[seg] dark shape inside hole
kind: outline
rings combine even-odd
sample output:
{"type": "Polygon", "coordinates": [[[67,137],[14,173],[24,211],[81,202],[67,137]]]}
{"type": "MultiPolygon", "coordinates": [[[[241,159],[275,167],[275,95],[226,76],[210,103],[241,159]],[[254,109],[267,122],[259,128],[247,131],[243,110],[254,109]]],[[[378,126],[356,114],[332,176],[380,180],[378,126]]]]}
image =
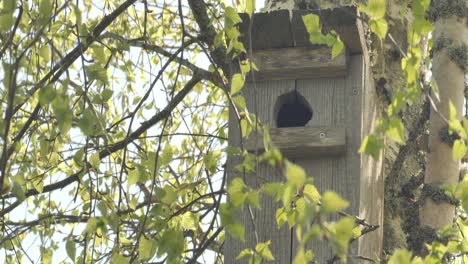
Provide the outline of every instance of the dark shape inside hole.
{"type": "Polygon", "coordinates": [[[277,101],[275,107],[277,128],[286,127],[303,127],[311,120],[312,116],[312,110],[310,106],[307,102],[305,98],[296,91],[293,91],[280,96],[277,101]]]}

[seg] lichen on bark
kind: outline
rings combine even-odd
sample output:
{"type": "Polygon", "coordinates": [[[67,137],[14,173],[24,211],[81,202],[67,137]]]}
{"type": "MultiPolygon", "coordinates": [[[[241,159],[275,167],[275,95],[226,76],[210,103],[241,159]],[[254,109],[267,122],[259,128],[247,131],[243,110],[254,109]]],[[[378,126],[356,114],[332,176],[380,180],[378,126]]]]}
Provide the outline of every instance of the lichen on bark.
{"type": "Polygon", "coordinates": [[[429,20],[434,22],[441,18],[445,17],[456,16],[462,18],[468,16],[468,9],[465,0],[435,0],[430,2],[431,3],[429,8],[427,12],[427,16],[429,20]]]}

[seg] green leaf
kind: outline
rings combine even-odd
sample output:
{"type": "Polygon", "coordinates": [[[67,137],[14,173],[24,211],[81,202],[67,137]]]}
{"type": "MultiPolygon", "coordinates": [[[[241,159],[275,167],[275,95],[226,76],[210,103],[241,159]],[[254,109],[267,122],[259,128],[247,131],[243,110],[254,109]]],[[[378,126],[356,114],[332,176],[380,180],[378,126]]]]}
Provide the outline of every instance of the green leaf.
{"type": "Polygon", "coordinates": [[[238,73],[236,74],[234,74],[231,80],[231,94],[234,95],[238,93],[244,86],[244,79],[242,75],[238,73]]]}
{"type": "Polygon", "coordinates": [[[332,49],[332,59],[336,58],[336,57],[342,53],[344,49],[344,45],[342,41],[340,39],[336,39],[338,40],[333,44],[332,49]]]}
{"type": "Polygon", "coordinates": [[[310,184],[306,184],[303,191],[304,195],[310,202],[317,203],[320,201],[321,196],[319,192],[315,186],[310,184]]]}
{"type": "Polygon", "coordinates": [[[292,184],[287,184],[287,185],[282,194],[282,196],[281,198],[284,206],[289,208],[290,205],[292,200],[295,196],[297,192],[297,186],[295,186],[292,184]]]}
{"type": "Polygon", "coordinates": [[[53,101],[57,94],[53,86],[54,85],[48,85],[44,87],[43,86],[40,90],[39,88],[39,101],[41,104],[42,105],[47,105],[53,101]]]}
{"type": "Polygon", "coordinates": [[[117,253],[114,253],[112,254],[111,263],[116,264],[126,264],[130,263],[130,257],[126,257],[117,253]]]}
{"type": "Polygon", "coordinates": [[[0,32],[4,32],[8,31],[15,22],[15,19],[13,15],[15,9],[17,5],[17,3],[16,5],[17,0],[6,0],[4,1],[3,2],[3,7],[0,11],[0,32]]]}
{"type": "Polygon", "coordinates": [[[410,252],[404,249],[397,249],[390,258],[388,264],[410,264],[412,255],[410,252]]]}
{"type": "Polygon", "coordinates": [[[276,196],[277,194],[281,189],[283,185],[284,184],[278,183],[265,183],[262,187],[262,191],[267,195],[272,196],[276,196]]]}
{"type": "Polygon", "coordinates": [[[26,199],[25,191],[24,190],[21,184],[20,185],[17,181],[13,180],[13,186],[11,191],[14,196],[19,200],[17,201],[22,201],[26,199]]]}
{"type": "Polygon", "coordinates": [[[226,30],[229,30],[233,28],[233,26],[241,22],[242,22],[242,20],[237,11],[232,7],[229,6],[225,8],[224,16],[225,18],[225,26],[226,30]]]}
{"type": "MultiPolygon", "coordinates": [[[[417,16],[414,18],[413,27],[415,31],[416,32],[423,35],[427,34],[431,31],[433,30],[433,24],[430,22],[426,20],[424,16],[417,16]]],[[[417,0],[416,2],[418,2],[417,0]]]]}
{"type": "Polygon", "coordinates": [[[152,258],[156,252],[157,248],[157,244],[156,241],[150,240],[142,236],[140,239],[139,244],[138,250],[140,258],[144,260],[148,260],[152,258]]]}
{"type": "Polygon", "coordinates": [[[449,133],[451,133],[456,132],[461,138],[466,139],[467,137],[467,135],[464,128],[459,120],[458,121],[457,115],[457,111],[451,100],[449,102],[449,133]]]}
{"type": "Polygon", "coordinates": [[[187,212],[183,214],[181,220],[181,225],[184,230],[196,230],[198,225],[197,224],[197,217],[191,212],[187,212]]]}
{"type": "Polygon", "coordinates": [[[76,254],[76,247],[75,242],[70,238],[72,237],[68,237],[68,238],[65,245],[66,251],[69,258],[73,261],[75,260],[76,254]]]}
{"type": "Polygon", "coordinates": [[[343,245],[348,245],[350,239],[352,238],[355,221],[352,217],[345,217],[341,219],[335,224],[335,230],[337,238],[343,245]]]}
{"type": "Polygon", "coordinates": [[[236,210],[235,209],[232,205],[232,204],[225,203],[220,205],[220,213],[221,223],[223,226],[227,226],[235,223],[234,214],[236,210]]]}
{"type": "Polygon", "coordinates": [[[92,217],[88,219],[84,233],[89,234],[94,234],[97,229],[100,222],[100,220],[99,219],[95,217],[92,217]]]}
{"type": "Polygon", "coordinates": [[[325,36],[320,32],[314,32],[309,34],[309,40],[311,44],[315,44],[319,45],[326,44],[327,41],[325,36]]]}
{"type": "Polygon", "coordinates": [[[238,177],[232,180],[227,189],[227,192],[231,195],[235,193],[241,193],[245,191],[246,186],[242,178],[238,177]]]}
{"type": "Polygon", "coordinates": [[[102,66],[105,65],[100,63],[96,63],[89,66],[85,66],[86,72],[88,76],[90,81],[95,80],[101,81],[104,84],[109,84],[109,81],[107,69],[102,66]]]}
{"type": "Polygon", "coordinates": [[[245,226],[239,223],[232,223],[234,224],[227,225],[226,228],[231,235],[236,238],[243,242],[245,242],[245,226]]]}
{"type": "Polygon", "coordinates": [[[42,179],[42,177],[34,177],[32,181],[31,180],[34,189],[39,193],[42,193],[43,192],[44,182],[42,179]]]}
{"type": "MultiPolygon", "coordinates": [[[[183,253],[184,249],[184,239],[182,231],[172,229],[168,229],[170,230],[165,231],[162,237],[158,242],[159,243],[158,247],[158,254],[159,256],[164,254],[165,252],[168,256],[168,259],[174,259],[178,257],[183,253]]],[[[171,263],[176,263],[176,262],[172,260],[167,262],[171,263]]]]}
{"type": "Polygon", "coordinates": [[[299,247],[298,251],[295,256],[293,262],[293,264],[306,264],[313,260],[313,254],[311,250],[309,250],[305,251],[302,245],[301,247],[299,247]]]}
{"type": "Polygon", "coordinates": [[[385,0],[369,0],[367,6],[360,4],[359,6],[359,10],[367,14],[368,15],[373,19],[380,19],[384,17],[385,16],[386,6],[385,0]]]}
{"type": "Polygon", "coordinates": [[[457,120],[457,112],[456,108],[451,100],[449,100],[449,119],[452,120],[457,120]]]}
{"type": "Polygon", "coordinates": [[[98,62],[102,64],[106,64],[107,62],[106,55],[105,57],[104,47],[102,46],[93,46],[92,49],[94,56],[97,60],[98,62]]]}
{"type": "Polygon", "coordinates": [[[72,23],[78,25],[79,27],[82,23],[82,11],[80,7],[79,6],[73,5],[73,12],[71,12],[69,17],[72,23]]]}
{"type": "Polygon", "coordinates": [[[332,247],[335,253],[340,257],[342,262],[346,264],[346,257],[348,252],[349,244],[353,234],[354,219],[350,217],[344,217],[336,223],[329,228],[334,231],[334,237],[331,237],[332,242],[332,247]]]}
{"type": "Polygon", "coordinates": [[[288,161],[286,161],[285,164],[285,175],[289,183],[290,183],[298,187],[303,185],[306,180],[306,174],[303,168],[288,161]]]}
{"type": "Polygon", "coordinates": [[[466,154],[467,150],[467,148],[464,142],[464,141],[458,139],[454,141],[452,155],[453,155],[453,159],[457,161],[457,160],[461,160],[466,154]]]}
{"type": "Polygon", "coordinates": [[[245,193],[237,192],[229,195],[230,201],[231,204],[236,208],[240,208],[245,205],[244,204],[247,197],[247,194],[245,193]]]}
{"type": "Polygon", "coordinates": [[[439,97],[440,91],[438,85],[434,77],[432,75],[431,80],[431,95],[435,95],[434,96],[438,102],[439,100],[440,102],[440,95],[439,97]]]}
{"type": "Polygon", "coordinates": [[[364,153],[372,156],[375,160],[379,159],[380,153],[384,146],[383,141],[384,140],[380,138],[376,138],[378,137],[374,135],[370,135],[365,137],[361,146],[359,150],[359,153],[364,153]]]}
{"type": "Polygon", "coordinates": [[[2,13],[13,13],[17,5],[17,0],[4,0],[3,3],[3,7],[0,11],[2,13]]]}
{"type": "Polygon", "coordinates": [[[50,61],[50,49],[47,45],[43,45],[40,49],[39,47],[39,55],[46,63],[50,61]]]}
{"type": "Polygon", "coordinates": [[[129,187],[136,183],[140,180],[140,170],[138,169],[133,169],[128,172],[127,183],[128,187],[129,187]]]}
{"type": "Polygon", "coordinates": [[[98,118],[95,114],[91,109],[85,109],[83,112],[81,117],[78,122],[78,126],[85,136],[92,136],[97,135],[101,132],[99,128],[100,128],[100,122],[98,118]]]}
{"type": "Polygon", "coordinates": [[[401,92],[397,92],[395,96],[393,98],[391,104],[388,109],[388,114],[391,118],[392,117],[400,112],[400,111],[405,105],[406,101],[406,97],[405,93],[401,92]]]}
{"type": "Polygon", "coordinates": [[[403,144],[404,144],[405,140],[404,135],[404,127],[402,122],[400,118],[396,117],[394,117],[390,119],[388,126],[386,130],[386,135],[392,140],[398,143],[403,144]]]}
{"type": "Polygon", "coordinates": [[[39,14],[38,21],[40,26],[44,26],[48,21],[52,13],[53,8],[52,4],[52,0],[41,0],[39,4],[39,14]]]}
{"type": "Polygon", "coordinates": [[[312,14],[307,14],[309,15],[302,16],[302,19],[306,28],[306,29],[309,34],[317,32],[321,33],[320,24],[320,19],[318,15],[312,14]]]}
{"type": "Polygon", "coordinates": [[[96,152],[92,154],[89,159],[89,162],[94,169],[99,169],[99,167],[101,163],[100,156],[99,157],[99,152],[96,152]]]}
{"type": "Polygon", "coordinates": [[[240,95],[237,95],[232,98],[232,99],[236,107],[238,108],[239,112],[244,111],[246,108],[246,102],[244,97],[240,95]]]}
{"type": "MultiPolygon", "coordinates": [[[[329,46],[333,45],[336,41],[336,38],[332,35],[328,34],[327,36],[324,36],[321,31],[320,20],[319,16],[318,16],[314,14],[310,14],[303,16],[302,19],[306,28],[306,29],[309,34],[309,41],[313,44],[326,44],[329,46]]],[[[338,47],[338,45],[336,49],[340,48],[338,47]]]]}
{"type": "Polygon", "coordinates": [[[356,239],[359,238],[362,234],[362,230],[364,229],[360,226],[357,226],[353,228],[352,233],[352,239],[356,239]]]}
{"type": "Polygon", "coordinates": [[[341,196],[336,193],[332,191],[328,191],[323,194],[321,204],[321,210],[324,214],[335,213],[336,213],[348,207],[349,206],[349,202],[341,198],[341,196]]]}
{"type": "Polygon", "coordinates": [[[246,194],[246,203],[256,208],[260,208],[260,201],[259,192],[255,191],[251,191],[246,194]]]}
{"type": "Polygon", "coordinates": [[[325,37],[325,41],[327,46],[330,47],[332,47],[337,41],[338,40],[336,36],[336,33],[327,34],[325,37]]]}
{"type": "Polygon", "coordinates": [[[41,253],[41,263],[44,264],[51,264],[52,262],[53,251],[50,249],[46,249],[42,248],[41,253]]]}
{"type": "Polygon", "coordinates": [[[178,196],[176,191],[172,186],[166,185],[163,187],[164,195],[161,200],[163,203],[167,204],[171,204],[177,200],[178,196]]]}
{"type": "Polygon", "coordinates": [[[246,7],[246,11],[249,16],[252,17],[253,13],[254,15],[255,9],[256,0],[243,0],[247,3],[245,3],[246,7]]]}
{"type": "Polygon", "coordinates": [[[276,220],[278,228],[279,230],[283,225],[283,224],[287,222],[288,218],[287,219],[287,214],[284,208],[284,207],[277,209],[276,214],[276,220]]]}
{"type": "Polygon", "coordinates": [[[84,153],[84,149],[82,148],[81,147],[78,151],[77,150],[73,156],[73,161],[78,165],[81,167],[83,167],[83,161],[84,153]]]}
{"type": "Polygon", "coordinates": [[[102,93],[101,94],[101,98],[103,103],[104,103],[111,99],[113,94],[113,90],[109,89],[104,89],[102,93]]]}
{"type": "Polygon", "coordinates": [[[275,260],[269,248],[269,246],[271,243],[270,239],[269,241],[268,241],[264,243],[258,243],[255,248],[255,250],[262,258],[268,261],[272,261],[275,260]]]}
{"type": "Polygon", "coordinates": [[[171,160],[172,162],[173,154],[173,147],[169,144],[167,144],[163,150],[161,155],[160,162],[161,165],[159,166],[166,166],[171,160]]]}
{"type": "Polygon", "coordinates": [[[13,25],[15,23],[15,19],[13,16],[13,14],[2,14],[4,15],[0,15],[0,30],[1,32],[5,32],[9,30],[13,25]]]}
{"type": "Polygon", "coordinates": [[[73,116],[73,113],[70,107],[69,102],[69,97],[66,95],[60,95],[62,96],[58,96],[53,100],[52,105],[52,107],[56,117],[58,125],[58,127],[63,134],[69,133],[68,132],[71,127],[72,120],[73,116]]]}
{"type": "Polygon", "coordinates": [[[244,138],[248,138],[252,131],[252,128],[248,121],[244,118],[245,119],[241,119],[240,124],[242,136],[244,138]]]}
{"type": "Polygon", "coordinates": [[[108,205],[107,207],[106,202],[102,201],[98,203],[97,206],[102,215],[102,216],[107,217],[108,215],[108,205]]]}
{"type": "Polygon", "coordinates": [[[388,25],[385,19],[381,18],[382,19],[375,20],[371,20],[369,24],[370,24],[370,28],[372,32],[376,34],[381,40],[384,39],[387,33],[388,29],[388,25]]]}
{"type": "Polygon", "coordinates": [[[255,254],[254,253],[252,249],[245,249],[243,250],[242,250],[238,256],[237,255],[236,260],[239,260],[245,257],[251,256],[255,254]]]}

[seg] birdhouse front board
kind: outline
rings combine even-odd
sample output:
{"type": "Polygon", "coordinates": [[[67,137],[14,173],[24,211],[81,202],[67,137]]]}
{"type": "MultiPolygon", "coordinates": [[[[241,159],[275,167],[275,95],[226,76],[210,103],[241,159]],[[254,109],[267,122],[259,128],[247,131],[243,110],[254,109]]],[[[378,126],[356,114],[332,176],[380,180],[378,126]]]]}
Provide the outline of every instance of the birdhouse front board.
{"type": "MultiPolygon", "coordinates": [[[[272,141],[288,159],[304,168],[309,176],[314,177],[314,183],[320,191],[333,190],[351,203],[346,213],[360,217],[373,224],[380,225],[383,220],[383,190],[382,163],[357,153],[363,138],[370,133],[378,116],[375,93],[361,26],[356,19],[356,9],[347,7],[323,11],[323,17],[333,19],[328,24],[333,26],[346,44],[346,51],[332,60],[330,48],[311,45],[302,20],[303,11],[294,11],[291,20],[288,10],[255,15],[251,26],[253,61],[259,70],[251,76],[242,91],[250,112],[254,112],[262,123],[269,127],[272,141]],[[337,15],[341,20],[333,20],[337,15]]],[[[256,234],[260,243],[271,240],[270,248],[275,256],[275,263],[289,263],[296,252],[297,244],[294,231],[285,226],[278,230],[275,215],[279,205],[269,198],[261,198],[261,208],[249,212],[246,208],[240,215],[246,227],[246,244],[227,237],[225,247],[225,263],[234,263],[237,255],[245,248],[255,247],[256,234]]],[[[364,237],[351,245],[349,254],[373,257],[381,251],[381,229],[364,237]]],[[[263,183],[284,180],[280,172],[266,164],[260,164],[254,175],[247,175],[246,182],[250,187],[257,187],[263,183]]],[[[331,249],[326,242],[314,241],[310,245],[320,263],[333,257],[331,249]]],[[[229,126],[229,145],[241,146],[239,125],[232,111],[229,126]]],[[[262,138],[253,134],[242,143],[247,151],[258,153],[264,151],[262,138]]],[[[234,168],[240,161],[230,157],[228,164],[228,177],[232,179],[240,175],[234,168]]],[[[247,18],[243,15],[244,21],[240,28],[246,30],[247,18]]],[[[350,258],[349,263],[359,263],[350,258]]],[[[246,48],[250,44],[246,38],[246,48]]]]}

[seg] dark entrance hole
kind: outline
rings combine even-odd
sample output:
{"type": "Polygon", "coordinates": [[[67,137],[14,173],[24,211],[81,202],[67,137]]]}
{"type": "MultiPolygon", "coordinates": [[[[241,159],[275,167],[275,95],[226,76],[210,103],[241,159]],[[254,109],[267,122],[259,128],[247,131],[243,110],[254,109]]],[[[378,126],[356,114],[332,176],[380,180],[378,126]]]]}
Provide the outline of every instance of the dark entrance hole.
{"type": "Polygon", "coordinates": [[[278,128],[285,127],[303,127],[311,120],[312,116],[312,110],[305,98],[296,91],[293,91],[288,93],[281,95],[278,99],[275,105],[276,123],[278,128]]]}

